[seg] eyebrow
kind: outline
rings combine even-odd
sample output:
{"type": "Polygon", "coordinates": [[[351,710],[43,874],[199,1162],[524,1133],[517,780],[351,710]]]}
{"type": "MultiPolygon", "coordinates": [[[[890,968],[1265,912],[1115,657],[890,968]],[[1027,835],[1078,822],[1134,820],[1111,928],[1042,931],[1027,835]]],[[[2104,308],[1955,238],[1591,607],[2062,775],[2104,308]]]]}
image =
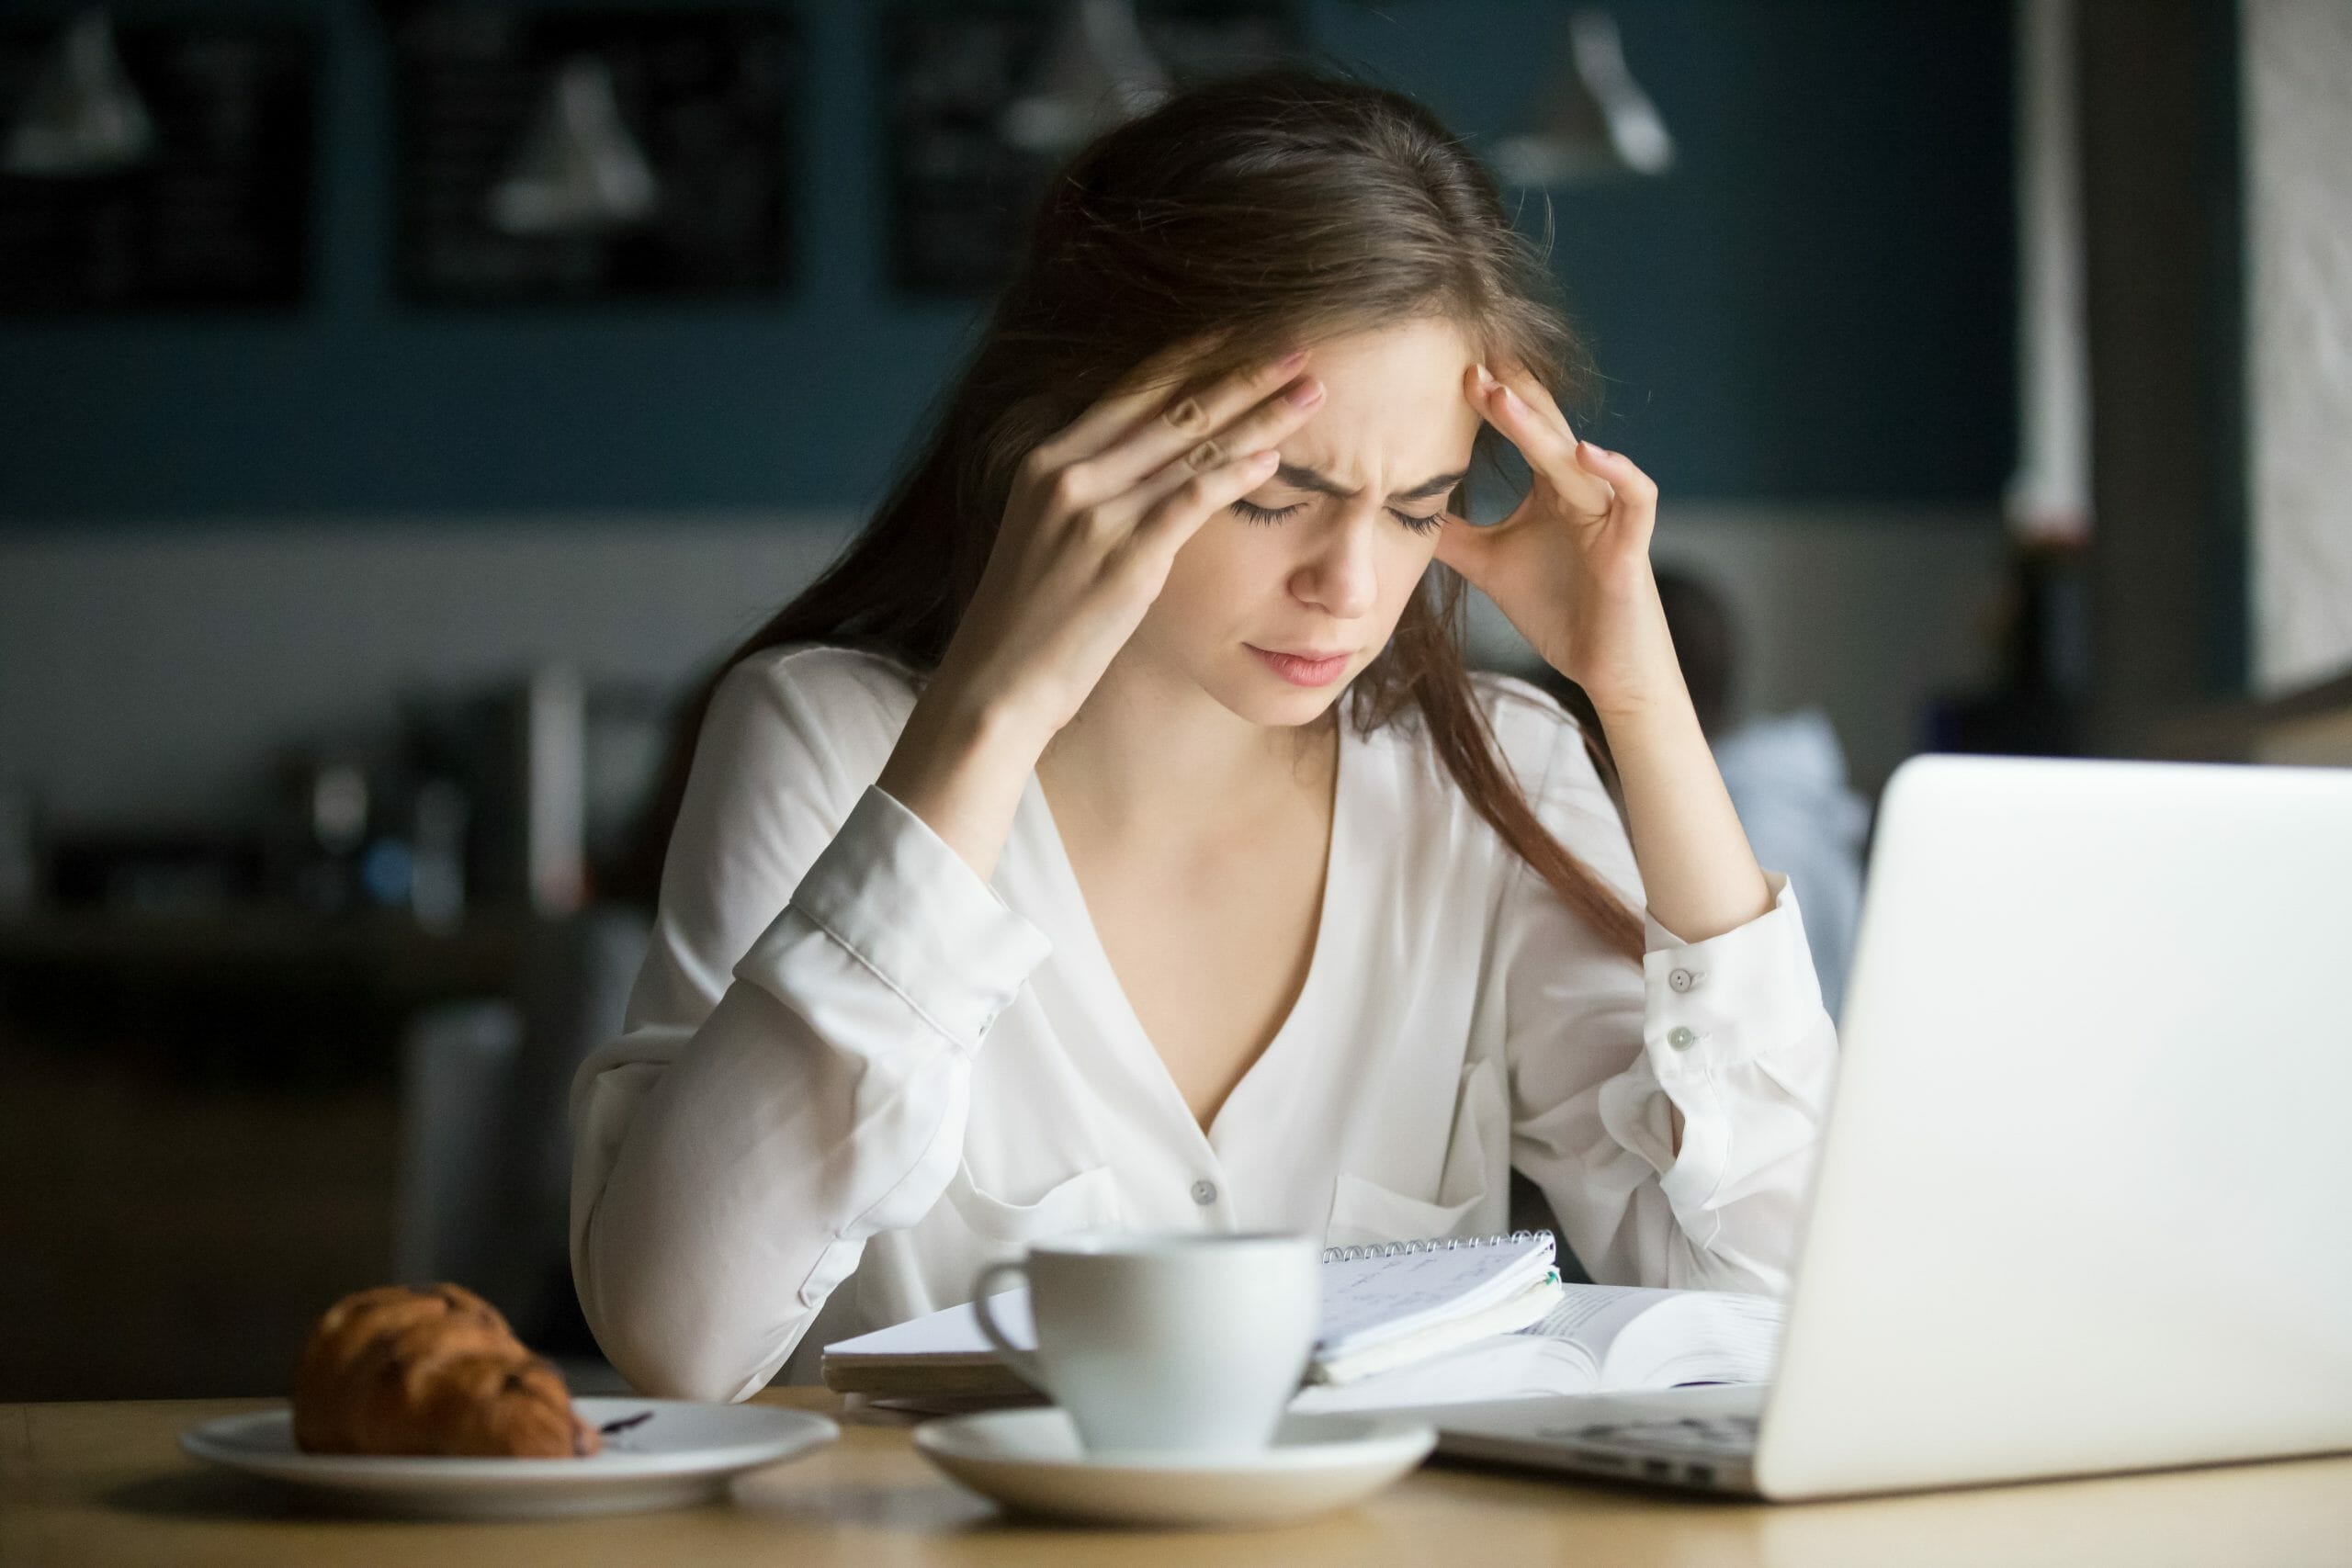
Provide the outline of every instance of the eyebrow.
{"type": "MultiPolygon", "coordinates": [[[[1358,492],[1340,486],[1330,478],[1311,468],[1283,462],[1277,468],[1273,478],[1293,487],[1343,499],[1352,499],[1358,492]]],[[[1434,476],[1411,488],[1392,493],[1390,501],[1423,500],[1444,494],[1452,490],[1466,477],[1466,469],[1434,476]]]]}

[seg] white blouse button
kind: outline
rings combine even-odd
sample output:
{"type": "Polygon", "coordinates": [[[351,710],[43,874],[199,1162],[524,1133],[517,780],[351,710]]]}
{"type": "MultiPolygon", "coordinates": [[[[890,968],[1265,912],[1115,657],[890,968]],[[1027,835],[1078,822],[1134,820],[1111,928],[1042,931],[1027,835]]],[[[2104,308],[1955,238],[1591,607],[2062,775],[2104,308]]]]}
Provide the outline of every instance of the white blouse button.
{"type": "Polygon", "coordinates": [[[1215,1183],[1204,1179],[1193,1183],[1190,1195],[1197,1205],[1207,1207],[1216,1201],[1218,1190],[1215,1183]]]}
{"type": "Polygon", "coordinates": [[[1697,1038],[1695,1032],[1687,1026],[1678,1026],[1669,1032],[1667,1038],[1668,1043],[1676,1050],[1685,1050],[1696,1042],[1697,1038]]]}
{"type": "Polygon", "coordinates": [[[1698,976],[1688,968],[1675,968],[1668,976],[1671,988],[1678,993],[1687,993],[1696,985],[1698,976]]]}

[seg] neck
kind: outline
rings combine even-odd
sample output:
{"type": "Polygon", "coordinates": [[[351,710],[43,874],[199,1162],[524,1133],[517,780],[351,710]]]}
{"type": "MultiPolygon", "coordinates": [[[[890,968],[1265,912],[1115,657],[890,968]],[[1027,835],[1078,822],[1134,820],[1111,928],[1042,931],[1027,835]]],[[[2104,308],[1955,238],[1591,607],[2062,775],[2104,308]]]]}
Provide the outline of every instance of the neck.
{"type": "Polygon", "coordinates": [[[1270,809],[1327,790],[1335,759],[1337,705],[1306,726],[1268,728],[1239,717],[1181,673],[1151,669],[1128,650],[1115,658],[1071,722],[1058,732],[1040,758],[1037,772],[1058,821],[1129,840],[1194,841],[1230,838],[1243,823],[1278,819],[1270,809]]]}

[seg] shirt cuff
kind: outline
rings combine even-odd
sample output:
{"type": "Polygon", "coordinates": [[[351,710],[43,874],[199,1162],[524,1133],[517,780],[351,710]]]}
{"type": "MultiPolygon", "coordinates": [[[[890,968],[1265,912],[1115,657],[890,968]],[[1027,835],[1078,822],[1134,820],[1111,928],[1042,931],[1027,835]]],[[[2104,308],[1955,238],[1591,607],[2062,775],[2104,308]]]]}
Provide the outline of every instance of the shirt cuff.
{"type": "Polygon", "coordinates": [[[849,952],[869,971],[960,1047],[974,1049],[1051,949],[1050,938],[1010,907],[927,823],[877,785],[869,785],[796,888],[788,904],[849,952]]]}
{"type": "Polygon", "coordinates": [[[1682,1142],[1672,1165],[1661,1177],[1661,1190],[1688,1232],[1703,1246],[1721,1229],[1721,1216],[1711,1212],[1715,1192],[1730,1165],[1736,1111],[1731,1086],[1720,1070],[1758,1060],[1782,1045],[1804,1041],[1823,1014],[1819,986],[1793,892],[1785,874],[1767,871],[1773,907],[1749,922],[1706,941],[1687,943],[1645,914],[1645,1057],[1661,1089],[1683,1111],[1682,1142]]]}
{"type": "Polygon", "coordinates": [[[1748,1060],[1805,1036],[1822,1010],[1821,992],[1794,892],[1785,874],[1765,872],[1773,907],[1745,924],[1703,942],[1684,942],[1645,913],[1645,1043],[1661,1079],[1748,1060]]]}

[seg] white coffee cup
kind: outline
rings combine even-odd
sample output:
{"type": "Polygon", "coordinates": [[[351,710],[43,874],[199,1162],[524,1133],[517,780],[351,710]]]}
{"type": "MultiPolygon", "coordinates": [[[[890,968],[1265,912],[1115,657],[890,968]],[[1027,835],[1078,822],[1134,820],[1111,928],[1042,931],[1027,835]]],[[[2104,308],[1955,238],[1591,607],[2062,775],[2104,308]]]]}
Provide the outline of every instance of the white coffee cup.
{"type": "Polygon", "coordinates": [[[982,1331],[1009,1367],[1068,1411],[1089,1453],[1176,1453],[1204,1458],[1243,1457],[1264,1450],[1298,1385],[1320,1326],[1319,1248],[1302,1235],[1099,1234],[1071,1236],[1033,1246],[1023,1261],[1000,1263],[983,1270],[974,1284],[974,1305],[982,1331]],[[989,1295],[1022,1277],[1027,1280],[1037,1347],[1034,1353],[1012,1342],[990,1312],[989,1295]]]}

